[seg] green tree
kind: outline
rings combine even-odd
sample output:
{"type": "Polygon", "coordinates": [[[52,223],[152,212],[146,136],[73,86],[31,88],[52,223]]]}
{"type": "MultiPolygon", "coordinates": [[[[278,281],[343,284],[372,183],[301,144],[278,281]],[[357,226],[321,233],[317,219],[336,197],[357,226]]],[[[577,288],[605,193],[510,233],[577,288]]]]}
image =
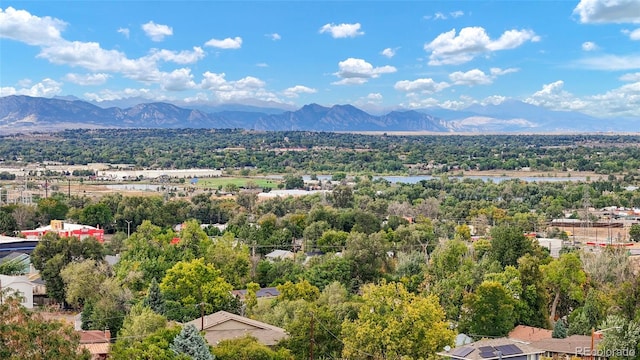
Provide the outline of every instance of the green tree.
{"type": "Polygon", "coordinates": [[[16,230],[18,230],[18,226],[17,222],[14,217],[10,214],[4,211],[0,210],[0,234],[9,235],[13,235],[16,230]]]}
{"type": "Polygon", "coordinates": [[[215,358],[212,354],[208,345],[207,344],[205,339],[201,336],[196,328],[193,324],[186,324],[178,335],[174,339],[170,347],[176,354],[184,354],[195,360],[214,360],[215,358]]]}
{"type": "Polygon", "coordinates": [[[23,307],[17,299],[9,298],[0,305],[0,358],[10,360],[21,360],[25,359],[36,360],[61,359],[80,360],[87,360],[91,358],[90,354],[86,351],[78,352],[79,336],[74,331],[72,327],[58,321],[46,320],[23,307]]]}
{"type": "Polygon", "coordinates": [[[82,240],[72,237],[59,237],[53,233],[46,233],[35,248],[31,256],[31,260],[35,268],[39,270],[42,277],[45,281],[48,295],[61,303],[65,301],[66,296],[65,285],[60,274],[63,268],[74,261],[79,262],[86,259],[92,259],[96,261],[102,261],[104,257],[103,253],[104,251],[103,246],[95,238],[91,237],[82,240]]]}
{"type": "Polygon", "coordinates": [[[92,259],[89,259],[78,262],[73,262],[67,265],[60,271],[60,275],[65,285],[66,300],[68,304],[77,308],[83,305],[87,299],[95,298],[97,294],[96,290],[106,278],[109,272],[108,265],[103,262],[98,262],[92,259]]]}
{"type": "Polygon", "coordinates": [[[390,245],[380,232],[368,235],[361,233],[351,233],[347,239],[347,244],[343,257],[351,263],[352,289],[356,289],[362,284],[374,281],[379,278],[384,271],[388,270],[390,266],[387,252],[390,248],[390,245]]]}
{"type": "Polygon", "coordinates": [[[240,288],[246,284],[250,274],[251,266],[250,255],[248,246],[235,239],[232,233],[226,233],[221,236],[214,239],[212,245],[209,246],[206,252],[205,259],[207,262],[212,264],[221,272],[221,276],[236,289],[240,288]]]}
{"type": "Polygon", "coordinates": [[[158,283],[156,279],[153,278],[147,292],[147,294],[143,300],[143,305],[148,307],[156,313],[161,315],[165,313],[165,300],[163,296],[158,283]]]}
{"type": "Polygon", "coordinates": [[[637,353],[640,342],[640,324],[636,321],[632,320],[628,320],[621,316],[610,313],[600,326],[602,330],[603,338],[598,347],[605,352],[613,354],[612,359],[625,359],[637,353]],[[624,353],[625,349],[627,353],[624,353]]]}
{"type": "Polygon", "coordinates": [[[281,285],[278,285],[277,288],[280,293],[278,296],[278,300],[293,300],[302,299],[308,301],[313,301],[317,299],[320,293],[319,289],[311,284],[306,280],[302,280],[296,283],[293,283],[289,281],[281,285]]]}
{"type": "Polygon", "coordinates": [[[160,288],[166,300],[166,314],[169,319],[185,322],[192,320],[200,316],[203,311],[206,315],[219,310],[229,310],[232,303],[231,291],[233,287],[220,276],[220,271],[210,264],[205,264],[202,258],[189,261],[180,261],[167,271],[165,276],[160,284],[160,288]]]}
{"type": "Polygon", "coordinates": [[[564,320],[561,319],[555,323],[552,334],[552,338],[566,338],[567,336],[567,328],[565,324],[564,320]]]}
{"type": "Polygon", "coordinates": [[[284,183],[285,189],[300,189],[304,188],[304,182],[303,177],[299,175],[288,174],[284,176],[284,183]]]}
{"type": "Polygon", "coordinates": [[[501,263],[503,267],[510,265],[517,266],[517,260],[523,255],[532,251],[533,247],[531,240],[525,237],[522,230],[516,227],[504,226],[496,226],[491,229],[491,251],[490,249],[491,258],[501,263]]]}
{"type": "Polygon", "coordinates": [[[220,341],[213,349],[213,353],[217,360],[288,360],[292,359],[290,352],[286,349],[282,348],[277,349],[273,349],[257,341],[257,339],[250,336],[246,336],[238,338],[220,341]]]}
{"type": "Polygon", "coordinates": [[[121,339],[126,342],[133,342],[132,339],[139,337],[145,337],[167,326],[167,319],[163,316],[155,312],[151,309],[141,304],[137,304],[132,307],[129,313],[124,320],[123,324],[118,335],[118,339],[121,339]]]}
{"type": "Polygon", "coordinates": [[[631,240],[635,242],[639,242],[640,240],[640,224],[633,224],[629,229],[629,235],[631,240]]]}
{"type": "Polygon", "coordinates": [[[82,224],[103,228],[112,224],[113,220],[113,215],[110,208],[106,204],[102,203],[97,203],[85,206],[81,211],[79,219],[82,224]]]}
{"type": "Polygon", "coordinates": [[[545,282],[554,295],[550,308],[550,322],[554,323],[556,319],[556,313],[558,304],[562,295],[566,295],[571,299],[582,301],[583,297],[582,287],[586,281],[586,276],[582,268],[582,264],[580,258],[574,253],[565,253],[542,268],[542,270],[545,282]]]}
{"type": "Polygon", "coordinates": [[[464,307],[468,310],[463,315],[461,322],[461,329],[475,336],[505,336],[514,326],[516,318],[514,311],[514,300],[508,292],[500,283],[493,281],[483,281],[475,291],[465,296],[464,307]]]}
{"type": "Polygon", "coordinates": [[[66,204],[60,199],[52,197],[47,198],[39,199],[37,206],[37,213],[41,223],[48,224],[52,220],[56,219],[61,220],[65,219],[69,208],[67,204],[66,204]]]}
{"type": "Polygon", "coordinates": [[[169,328],[161,328],[150,334],[143,337],[119,338],[112,346],[109,353],[110,359],[119,360],[145,360],[149,359],[160,360],[188,360],[189,358],[185,355],[179,356],[169,348],[173,340],[181,330],[179,326],[169,328]]]}
{"type": "Polygon", "coordinates": [[[352,207],[354,199],[353,191],[351,186],[345,185],[339,185],[334,188],[331,193],[331,197],[332,203],[336,208],[348,208],[352,207]]]}
{"type": "Polygon", "coordinates": [[[247,284],[247,286],[245,298],[246,309],[246,313],[250,315],[253,309],[257,304],[258,303],[257,298],[257,293],[260,289],[260,285],[259,284],[254,282],[251,282],[247,284]]]}
{"type": "Polygon", "coordinates": [[[342,334],[344,345],[342,356],[351,359],[377,359],[400,358],[423,359],[431,358],[446,346],[453,345],[455,333],[450,329],[443,310],[434,296],[423,297],[409,293],[401,283],[383,283],[379,285],[368,284],[363,287],[362,303],[356,320],[344,320],[342,327],[342,334]]]}

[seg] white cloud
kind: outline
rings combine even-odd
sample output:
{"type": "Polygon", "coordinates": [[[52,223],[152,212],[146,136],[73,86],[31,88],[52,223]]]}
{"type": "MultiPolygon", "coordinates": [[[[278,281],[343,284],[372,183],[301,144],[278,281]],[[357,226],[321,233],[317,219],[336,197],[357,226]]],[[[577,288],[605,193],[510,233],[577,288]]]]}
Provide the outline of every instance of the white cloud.
{"type": "Polygon", "coordinates": [[[233,38],[226,38],[222,40],[216,39],[212,39],[206,42],[204,46],[208,46],[223,49],[237,49],[241,48],[242,42],[242,38],[240,37],[237,37],[233,38]]]}
{"type": "Polygon", "coordinates": [[[482,105],[498,105],[502,103],[507,100],[507,97],[498,95],[492,95],[480,101],[481,106],[482,105]]]}
{"type": "Polygon", "coordinates": [[[581,0],[573,11],[574,16],[578,14],[580,23],[640,23],[640,1],[634,0],[581,0]]]}
{"type": "Polygon", "coordinates": [[[589,41],[582,43],[582,50],[585,51],[593,51],[598,49],[598,46],[593,42],[589,41]]]}
{"type": "Polygon", "coordinates": [[[193,47],[193,51],[186,50],[178,52],[164,49],[161,50],[153,49],[151,55],[149,55],[149,58],[155,60],[160,60],[168,62],[173,62],[179,64],[189,64],[194,63],[205,57],[205,54],[201,47],[193,47]]]}
{"type": "Polygon", "coordinates": [[[82,67],[95,72],[113,72],[122,73],[125,77],[145,82],[157,81],[159,73],[155,60],[149,57],[144,57],[137,59],[129,59],[121,52],[114,50],[108,50],[102,49],[98,43],[92,42],[71,42],[65,41],[55,45],[43,48],[37,56],[46,59],[55,64],[61,64],[82,67]]]}
{"type": "Polygon", "coordinates": [[[524,102],[557,110],[583,111],[588,105],[588,103],[577,98],[572,94],[563,89],[565,81],[559,80],[555,82],[543,85],[542,89],[536,92],[532,95],[524,100],[524,102]]]}
{"type": "Polygon", "coordinates": [[[117,31],[117,32],[122,34],[128,39],[130,36],[130,30],[127,28],[119,28],[117,31]]]}
{"type": "Polygon", "coordinates": [[[162,89],[169,91],[181,91],[194,88],[196,87],[191,70],[187,68],[183,68],[177,69],[169,73],[162,73],[160,83],[162,89]]]}
{"type": "Polygon", "coordinates": [[[628,34],[630,39],[636,41],[640,40],[640,28],[629,32],[628,34]]]}
{"type": "Polygon", "coordinates": [[[506,31],[496,40],[491,40],[483,27],[467,27],[460,30],[458,35],[455,29],[441,34],[429,43],[424,45],[425,51],[431,51],[429,65],[461,64],[469,61],[481,54],[496,51],[516,48],[528,41],[535,42],[541,40],[532,30],[510,30],[506,31]]]}
{"type": "Polygon", "coordinates": [[[64,21],[46,16],[47,17],[40,17],[32,15],[28,12],[23,10],[17,10],[11,7],[7,7],[4,11],[0,8],[0,38],[6,38],[26,43],[25,44],[42,46],[52,44],[62,40],[61,33],[67,25],[64,21]]]}
{"type": "Polygon", "coordinates": [[[345,38],[350,37],[352,38],[360,35],[364,35],[364,31],[360,31],[361,25],[360,23],[350,24],[343,23],[337,25],[332,23],[330,24],[326,24],[318,31],[321,33],[330,33],[333,38],[345,38]]]}
{"type": "Polygon", "coordinates": [[[437,106],[441,106],[441,105],[437,99],[431,98],[413,98],[407,103],[402,103],[399,105],[405,108],[415,109],[433,107],[437,106]]]}
{"type": "Polygon", "coordinates": [[[500,68],[491,68],[489,74],[487,74],[479,69],[475,69],[465,72],[458,71],[450,74],[449,77],[453,84],[458,85],[466,85],[470,86],[481,85],[485,85],[492,84],[494,79],[500,76],[519,71],[519,69],[513,68],[502,69],[500,68]]]}
{"type": "Polygon", "coordinates": [[[163,41],[165,37],[173,35],[173,29],[166,25],[156,24],[152,21],[149,22],[141,26],[146,35],[153,41],[158,42],[163,41]]]}
{"type": "MultiPolygon", "coordinates": [[[[432,15],[427,15],[423,17],[424,19],[429,20],[444,20],[449,19],[447,15],[441,12],[437,12],[432,15]]],[[[457,18],[463,16],[464,12],[460,10],[456,10],[458,11],[449,12],[449,16],[453,18],[457,18]]]]}
{"type": "Polygon", "coordinates": [[[25,95],[35,97],[52,97],[61,93],[62,89],[62,83],[53,80],[48,78],[44,78],[41,82],[37,83],[30,87],[21,88],[7,87],[0,87],[0,96],[19,95],[25,95]]]}
{"type": "Polygon", "coordinates": [[[390,58],[394,57],[396,53],[396,49],[388,48],[384,48],[386,49],[382,50],[380,54],[388,58],[390,58]]]}
{"type": "Polygon", "coordinates": [[[465,72],[458,71],[454,72],[449,75],[449,79],[456,85],[467,85],[471,86],[478,85],[485,85],[493,83],[493,78],[482,71],[478,69],[474,69],[469,71],[465,72]]]}
{"type": "Polygon", "coordinates": [[[86,93],[82,95],[88,100],[97,102],[117,100],[133,97],[138,97],[147,99],[151,100],[158,99],[159,95],[153,92],[149,89],[144,88],[140,89],[126,88],[122,90],[112,90],[108,89],[102,90],[97,93],[86,93]]]}
{"type": "Polygon", "coordinates": [[[444,82],[436,83],[433,79],[429,78],[424,78],[418,79],[412,81],[406,80],[399,81],[395,83],[394,88],[399,91],[410,93],[425,93],[429,94],[441,91],[450,86],[448,83],[444,82]]]}
{"type": "Polygon", "coordinates": [[[338,85],[346,85],[363,84],[369,80],[367,79],[376,78],[385,73],[393,73],[397,71],[395,67],[387,65],[386,66],[376,67],[362,59],[353,58],[349,58],[338,63],[339,71],[333,74],[342,80],[332,83],[338,85]]]}
{"type": "Polygon", "coordinates": [[[597,117],[605,116],[612,117],[617,116],[640,117],[640,73],[624,75],[622,78],[631,82],[601,94],[586,96],[579,98],[563,89],[564,84],[563,81],[557,81],[553,83],[544,85],[542,89],[538,91],[524,101],[535,105],[542,106],[555,110],[579,111],[597,117]]]}
{"type": "Polygon", "coordinates": [[[101,85],[105,83],[111,77],[109,74],[101,73],[89,74],[85,74],[69,73],[64,76],[64,80],[77,84],[85,86],[90,86],[101,85]]]}
{"type": "Polygon", "coordinates": [[[638,73],[631,73],[625,74],[620,77],[619,76],[619,80],[626,82],[640,82],[640,72],[636,72],[638,73]]]}
{"type": "Polygon", "coordinates": [[[434,20],[446,20],[447,18],[444,14],[440,12],[436,12],[433,17],[434,20]]]}
{"type": "Polygon", "coordinates": [[[270,34],[266,34],[265,36],[269,37],[271,40],[276,41],[281,39],[281,36],[277,33],[272,33],[270,34]]]}
{"type": "Polygon", "coordinates": [[[247,99],[256,99],[266,101],[280,101],[274,93],[270,92],[265,89],[265,83],[261,80],[257,78],[249,76],[236,81],[228,81],[224,78],[227,76],[223,73],[218,74],[207,71],[203,75],[203,79],[199,85],[201,89],[210,91],[215,99],[222,102],[231,101],[235,101],[247,99]]]}
{"type": "Polygon", "coordinates": [[[600,56],[581,59],[576,62],[577,67],[596,70],[605,70],[610,71],[627,70],[640,69],[640,55],[604,55],[600,56]]]}
{"type": "Polygon", "coordinates": [[[312,94],[317,92],[317,90],[315,89],[300,85],[296,85],[296,86],[288,88],[283,91],[283,95],[289,98],[295,98],[299,97],[299,94],[312,94]]]}
{"type": "Polygon", "coordinates": [[[257,63],[256,66],[258,67],[265,68],[270,66],[266,63],[257,63]]]}
{"type": "Polygon", "coordinates": [[[378,93],[371,93],[367,95],[366,98],[370,103],[380,103],[383,99],[383,98],[382,94],[378,93]]]}
{"type": "Polygon", "coordinates": [[[490,71],[491,75],[495,77],[512,73],[518,72],[521,69],[515,68],[509,68],[505,69],[497,68],[491,68],[490,71]]]}

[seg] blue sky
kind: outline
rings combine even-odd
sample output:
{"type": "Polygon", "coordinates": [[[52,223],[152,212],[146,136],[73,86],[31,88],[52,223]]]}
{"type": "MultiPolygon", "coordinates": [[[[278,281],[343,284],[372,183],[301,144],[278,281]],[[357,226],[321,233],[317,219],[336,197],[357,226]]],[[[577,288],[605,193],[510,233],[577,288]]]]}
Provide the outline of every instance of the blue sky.
{"type": "Polygon", "coordinates": [[[242,1],[3,1],[0,5],[0,96],[19,94],[48,97],[70,95],[94,101],[141,97],[154,101],[178,101],[216,104],[227,103],[262,104],[268,102],[298,107],[310,103],[329,105],[350,103],[373,113],[395,108],[426,108],[434,105],[457,110],[473,104],[496,104],[511,98],[556,110],[574,110],[597,116],[640,116],[640,0],[520,1],[242,1]]]}

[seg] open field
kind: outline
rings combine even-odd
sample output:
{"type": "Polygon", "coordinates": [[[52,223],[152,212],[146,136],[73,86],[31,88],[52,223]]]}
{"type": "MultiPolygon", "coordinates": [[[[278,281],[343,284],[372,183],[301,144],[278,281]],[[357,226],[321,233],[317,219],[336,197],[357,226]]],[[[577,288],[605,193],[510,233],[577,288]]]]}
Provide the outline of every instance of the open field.
{"type": "Polygon", "coordinates": [[[212,178],[207,178],[199,179],[195,187],[202,188],[211,188],[216,189],[219,187],[223,187],[226,185],[231,184],[235,185],[239,187],[247,187],[247,184],[253,183],[256,187],[263,188],[267,187],[270,188],[276,188],[279,182],[278,180],[268,179],[263,178],[241,177],[216,177],[212,178]]]}

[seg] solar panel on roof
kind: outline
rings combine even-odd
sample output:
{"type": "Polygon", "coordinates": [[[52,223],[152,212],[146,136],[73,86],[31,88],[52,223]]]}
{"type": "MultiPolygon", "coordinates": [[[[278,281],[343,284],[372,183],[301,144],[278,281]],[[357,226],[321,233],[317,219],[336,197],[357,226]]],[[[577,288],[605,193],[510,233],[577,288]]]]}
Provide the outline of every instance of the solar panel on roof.
{"type": "Polygon", "coordinates": [[[490,352],[480,352],[480,356],[483,358],[492,358],[496,357],[496,354],[492,351],[490,352]]]}
{"type": "Polygon", "coordinates": [[[478,348],[480,351],[481,352],[493,352],[495,351],[493,347],[491,346],[482,346],[478,348]]]}
{"type": "Polygon", "coordinates": [[[515,345],[511,344],[506,345],[495,346],[496,351],[500,351],[502,356],[507,356],[524,353],[522,351],[522,350],[515,345]]]}
{"type": "Polygon", "coordinates": [[[474,349],[470,347],[463,347],[455,349],[454,350],[451,354],[452,355],[458,357],[465,357],[473,351],[474,349]]]}

